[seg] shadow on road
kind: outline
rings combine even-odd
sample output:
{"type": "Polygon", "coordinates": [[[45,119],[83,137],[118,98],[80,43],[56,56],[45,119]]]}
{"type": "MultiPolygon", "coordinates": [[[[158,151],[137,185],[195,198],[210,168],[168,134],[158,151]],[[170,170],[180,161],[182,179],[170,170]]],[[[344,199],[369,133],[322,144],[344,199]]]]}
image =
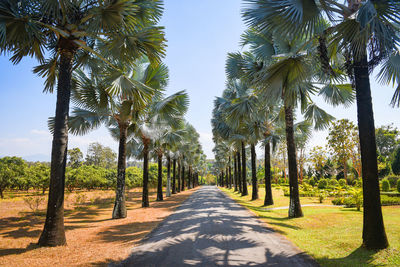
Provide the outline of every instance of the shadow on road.
{"type": "Polygon", "coordinates": [[[216,187],[203,187],[192,195],[179,209],[162,223],[143,241],[141,245],[135,248],[129,258],[118,264],[120,266],[273,266],[312,266],[318,266],[292,246],[286,239],[282,238],[270,229],[263,228],[262,224],[241,207],[225,196],[216,187]]]}

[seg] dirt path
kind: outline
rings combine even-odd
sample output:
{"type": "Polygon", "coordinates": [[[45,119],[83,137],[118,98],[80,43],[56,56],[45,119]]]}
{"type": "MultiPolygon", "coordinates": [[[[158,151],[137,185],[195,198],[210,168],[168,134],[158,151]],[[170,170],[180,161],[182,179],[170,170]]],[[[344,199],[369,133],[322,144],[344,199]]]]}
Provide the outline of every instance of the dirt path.
{"type": "Polygon", "coordinates": [[[267,228],[248,211],[226,196],[215,187],[205,186],[196,191],[187,201],[153,231],[140,246],[134,248],[129,258],[122,262],[120,266],[254,266],[319,266],[286,239],[280,235],[267,228]]]}

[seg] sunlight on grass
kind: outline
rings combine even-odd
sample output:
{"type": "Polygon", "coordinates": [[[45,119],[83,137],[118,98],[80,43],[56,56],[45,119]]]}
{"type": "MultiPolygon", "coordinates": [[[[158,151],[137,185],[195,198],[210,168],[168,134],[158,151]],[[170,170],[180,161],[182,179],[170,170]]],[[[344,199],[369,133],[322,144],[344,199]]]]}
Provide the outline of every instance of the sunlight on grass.
{"type": "MultiPolygon", "coordinates": [[[[265,192],[261,187],[259,191],[260,200],[251,201],[251,196],[242,197],[237,193],[225,188],[220,188],[232,198],[240,204],[246,207],[252,211],[272,228],[278,232],[284,235],[304,251],[315,258],[322,266],[400,266],[400,206],[395,206],[383,207],[383,212],[386,230],[390,244],[390,248],[377,252],[364,250],[360,247],[362,240],[362,212],[358,212],[355,208],[327,207],[303,207],[304,218],[288,219],[287,209],[279,210],[265,210],[265,208],[288,206],[289,202],[289,198],[284,196],[282,190],[273,188],[274,206],[263,207],[264,196],[265,192]]],[[[317,197],[301,197],[301,204],[320,204],[317,197]]],[[[325,199],[323,204],[328,206],[332,204],[330,199],[325,199]]],[[[249,187],[249,195],[251,195],[251,187],[249,187]]]]}

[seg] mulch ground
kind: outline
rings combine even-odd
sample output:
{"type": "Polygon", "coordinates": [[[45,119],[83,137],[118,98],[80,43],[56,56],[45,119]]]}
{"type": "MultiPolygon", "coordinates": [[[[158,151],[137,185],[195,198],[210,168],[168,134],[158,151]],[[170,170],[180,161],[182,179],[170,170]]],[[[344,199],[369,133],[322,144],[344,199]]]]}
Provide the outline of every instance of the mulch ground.
{"type": "Polygon", "coordinates": [[[170,214],[197,189],[188,190],[167,198],[162,202],[155,202],[155,192],[150,192],[150,208],[141,208],[141,193],[139,188],[128,191],[127,198],[128,218],[116,220],[111,219],[114,192],[110,191],[96,191],[80,193],[73,193],[66,196],[65,207],[65,221],[67,245],[53,248],[40,248],[36,244],[41,233],[45,218],[45,200],[41,205],[41,212],[32,213],[21,197],[17,197],[0,201],[0,266],[106,266],[112,262],[117,262],[127,257],[130,253],[133,247],[170,214]],[[84,202],[77,195],[85,195],[84,202]]]}

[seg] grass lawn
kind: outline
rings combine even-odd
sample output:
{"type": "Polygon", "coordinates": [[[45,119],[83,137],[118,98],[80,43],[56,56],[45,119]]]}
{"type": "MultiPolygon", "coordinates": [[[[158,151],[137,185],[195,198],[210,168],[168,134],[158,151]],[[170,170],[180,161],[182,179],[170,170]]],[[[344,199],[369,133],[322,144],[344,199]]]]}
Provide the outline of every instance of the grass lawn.
{"type": "MultiPolygon", "coordinates": [[[[266,211],[262,206],[265,193],[264,187],[259,189],[259,195],[261,199],[255,201],[251,201],[251,187],[249,187],[249,196],[242,197],[237,193],[225,188],[220,189],[226,193],[240,204],[246,207],[252,211],[272,228],[285,236],[304,251],[313,257],[323,266],[400,266],[400,206],[389,206],[383,207],[383,212],[385,225],[390,245],[390,248],[376,252],[374,251],[368,251],[360,247],[362,240],[362,212],[357,212],[355,208],[328,207],[303,207],[304,218],[288,219],[288,210],[272,210],[266,211]]],[[[274,205],[268,207],[280,207],[289,205],[289,197],[283,196],[282,190],[273,188],[274,205]]],[[[319,204],[318,198],[302,197],[301,204],[319,204]]],[[[323,204],[332,204],[330,199],[326,199],[323,204]]]]}
{"type": "Polygon", "coordinates": [[[128,256],[135,245],[170,214],[197,189],[187,190],[171,197],[167,198],[162,202],[155,202],[156,196],[155,188],[150,190],[150,208],[141,208],[141,189],[136,188],[127,191],[127,201],[128,217],[124,219],[112,220],[111,217],[115,192],[111,190],[97,190],[85,192],[67,194],[65,198],[65,223],[67,242],[67,246],[63,246],[51,248],[41,248],[36,245],[44,224],[47,199],[41,203],[38,212],[33,213],[24,202],[22,198],[33,193],[7,193],[6,199],[0,200],[0,266],[106,266],[110,263],[124,259],[128,256]]]}

